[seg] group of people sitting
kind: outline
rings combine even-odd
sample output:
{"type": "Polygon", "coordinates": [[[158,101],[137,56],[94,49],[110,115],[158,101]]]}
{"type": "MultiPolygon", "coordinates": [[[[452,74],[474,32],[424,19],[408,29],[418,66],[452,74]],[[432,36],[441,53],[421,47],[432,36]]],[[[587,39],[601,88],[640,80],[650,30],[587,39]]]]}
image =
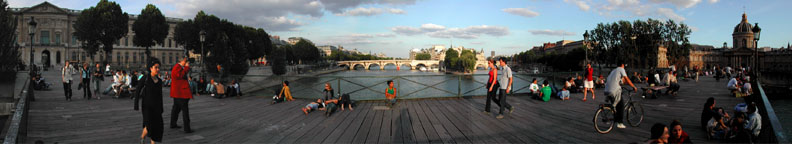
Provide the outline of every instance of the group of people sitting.
{"type": "Polygon", "coordinates": [[[738,75],[734,77],[730,79],[730,80],[727,84],[727,89],[731,91],[731,92],[735,97],[739,97],[748,96],[752,94],[753,94],[753,92],[751,84],[746,77],[742,77],[741,75],[738,75]]]}
{"type": "Polygon", "coordinates": [[[191,76],[188,76],[188,79],[191,91],[195,94],[208,94],[213,97],[218,98],[222,98],[236,96],[242,96],[242,92],[240,84],[235,80],[231,80],[227,85],[217,81],[213,78],[207,83],[204,78],[196,79],[191,76]]]}
{"type": "Polygon", "coordinates": [[[330,116],[337,108],[340,104],[341,111],[344,111],[346,107],[351,111],[353,110],[352,105],[352,101],[350,98],[349,94],[344,94],[339,97],[334,96],[334,91],[329,83],[325,83],[325,87],[323,90],[323,98],[318,99],[313,102],[311,102],[301,109],[306,116],[309,112],[316,111],[325,111],[325,116],[330,116]]]}
{"type": "Polygon", "coordinates": [[[714,98],[710,96],[704,105],[701,117],[701,125],[708,134],[708,139],[723,140],[727,142],[744,143],[753,142],[759,136],[761,129],[761,115],[758,113],[756,104],[751,102],[747,104],[743,103],[739,104],[735,107],[733,115],[729,115],[726,110],[720,107],[716,107],[716,102],[714,98]]]}
{"type": "Polygon", "coordinates": [[[133,69],[132,74],[128,74],[126,70],[117,70],[115,74],[113,75],[113,79],[110,81],[112,82],[103,92],[103,94],[108,95],[112,92],[115,98],[118,98],[134,91],[134,88],[137,84],[137,80],[144,76],[137,71],[133,69]]]}

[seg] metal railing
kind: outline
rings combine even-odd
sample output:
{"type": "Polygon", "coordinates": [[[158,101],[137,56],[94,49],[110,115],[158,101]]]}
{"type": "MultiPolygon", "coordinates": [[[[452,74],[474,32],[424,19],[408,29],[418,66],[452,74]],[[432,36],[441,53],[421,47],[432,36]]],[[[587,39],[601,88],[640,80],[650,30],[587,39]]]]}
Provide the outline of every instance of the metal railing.
{"type": "Polygon", "coordinates": [[[782,127],[782,122],[780,121],[773,108],[770,101],[766,95],[762,86],[760,82],[756,82],[757,87],[759,91],[761,97],[756,99],[762,102],[756,103],[760,108],[760,113],[763,119],[763,123],[769,122],[770,125],[764,128],[760,134],[760,143],[790,143],[789,139],[787,139],[785,132],[782,127]],[[772,134],[767,134],[767,132],[772,132],[772,134]],[[770,127],[770,130],[765,129],[770,127]]]}
{"type": "Polygon", "coordinates": [[[14,112],[12,116],[11,121],[7,130],[3,144],[9,144],[24,143],[27,136],[28,115],[29,103],[30,99],[34,93],[33,87],[29,85],[32,85],[29,80],[25,80],[24,86],[19,94],[19,99],[15,106],[14,112]]]}
{"type": "MultiPolygon", "coordinates": [[[[486,95],[486,91],[485,86],[488,79],[488,74],[469,74],[467,75],[407,75],[385,76],[268,76],[246,75],[244,79],[256,79],[266,81],[277,81],[281,82],[287,79],[290,83],[289,85],[293,98],[315,99],[323,97],[322,93],[325,83],[330,83],[336,94],[350,94],[351,98],[355,100],[381,100],[385,99],[384,93],[387,86],[386,82],[392,80],[397,91],[397,99],[445,98],[456,97],[479,96],[486,95]]],[[[515,74],[513,80],[512,93],[526,93],[530,90],[528,88],[531,83],[532,78],[537,78],[540,82],[546,78],[529,75],[515,74]]],[[[274,86],[269,86],[258,91],[273,92],[270,94],[277,94],[281,88],[280,84],[275,83],[274,86]]]]}

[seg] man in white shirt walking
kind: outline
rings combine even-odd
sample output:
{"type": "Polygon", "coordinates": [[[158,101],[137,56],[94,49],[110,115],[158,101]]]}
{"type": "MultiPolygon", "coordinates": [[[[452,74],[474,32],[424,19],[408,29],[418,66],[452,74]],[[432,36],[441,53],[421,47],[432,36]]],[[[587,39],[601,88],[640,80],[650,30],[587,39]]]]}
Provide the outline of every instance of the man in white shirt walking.
{"type": "Polygon", "coordinates": [[[65,95],[65,97],[67,101],[71,101],[72,93],[71,86],[71,82],[73,79],[72,77],[73,69],[69,63],[69,61],[65,61],[65,64],[61,72],[62,79],[65,95]]]}

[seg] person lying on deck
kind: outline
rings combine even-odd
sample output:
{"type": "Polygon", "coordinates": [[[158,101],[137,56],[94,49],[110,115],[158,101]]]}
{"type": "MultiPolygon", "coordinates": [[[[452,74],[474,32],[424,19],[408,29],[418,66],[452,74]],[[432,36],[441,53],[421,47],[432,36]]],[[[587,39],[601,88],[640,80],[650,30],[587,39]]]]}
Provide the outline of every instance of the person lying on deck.
{"type": "Polygon", "coordinates": [[[322,101],[321,99],[317,99],[315,102],[311,102],[304,107],[302,108],[302,112],[306,115],[313,110],[325,110],[325,105],[322,101]]]}

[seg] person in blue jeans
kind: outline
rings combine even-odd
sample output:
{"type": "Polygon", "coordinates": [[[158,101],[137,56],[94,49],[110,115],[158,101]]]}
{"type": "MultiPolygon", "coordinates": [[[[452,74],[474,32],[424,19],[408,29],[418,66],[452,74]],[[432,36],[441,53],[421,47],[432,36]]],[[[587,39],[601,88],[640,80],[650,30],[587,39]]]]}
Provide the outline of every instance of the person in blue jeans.
{"type": "Polygon", "coordinates": [[[387,81],[388,87],[385,91],[387,106],[391,107],[396,104],[397,101],[396,96],[397,91],[394,87],[393,81],[392,80],[388,80],[390,81],[387,81]]]}
{"type": "Polygon", "coordinates": [[[499,72],[500,76],[498,76],[499,80],[498,83],[500,84],[499,97],[498,99],[500,104],[499,115],[495,118],[500,119],[504,118],[503,113],[505,108],[509,108],[509,113],[512,113],[514,111],[514,107],[507,103],[506,98],[506,94],[509,94],[511,90],[513,80],[511,68],[507,65],[505,58],[501,57],[499,60],[499,64],[501,68],[499,72]]]}

